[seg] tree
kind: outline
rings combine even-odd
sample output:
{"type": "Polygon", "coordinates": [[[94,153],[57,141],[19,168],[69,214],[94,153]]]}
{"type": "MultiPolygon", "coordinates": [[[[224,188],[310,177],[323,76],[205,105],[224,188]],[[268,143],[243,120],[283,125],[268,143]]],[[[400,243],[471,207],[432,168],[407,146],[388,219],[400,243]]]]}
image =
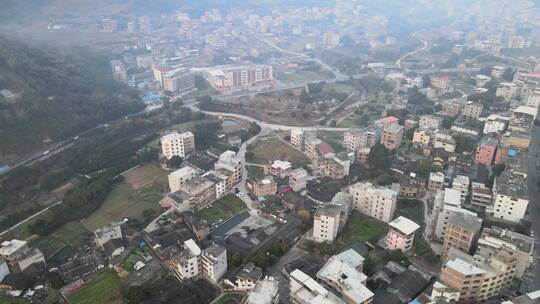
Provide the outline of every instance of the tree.
{"type": "Polygon", "coordinates": [[[424,75],[422,78],[422,86],[423,88],[427,88],[431,86],[431,77],[428,75],[424,75]]]}
{"type": "Polygon", "coordinates": [[[253,135],[253,136],[257,134],[261,131],[261,127],[256,123],[255,122],[251,122],[248,130],[249,134],[253,135]]]}
{"type": "Polygon", "coordinates": [[[509,67],[507,68],[506,68],[502,76],[502,79],[505,81],[509,82],[513,81],[514,76],[515,72],[516,71],[509,67]]]}
{"type": "Polygon", "coordinates": [[[376,170],[384,170],[389,169],[391,164],[390,155],[390,151],[383,145],[379,143],[371,148],[368,158],[368,163],[370,167],[376,170]]]}
{"type": "Polygon", "coordinates": [[[183,159],[179,156],[176,155],[171,158],[172,159],[167,160],[167,166],[170,168],[179,168],[181,165],[183,161],[183,159]]]}

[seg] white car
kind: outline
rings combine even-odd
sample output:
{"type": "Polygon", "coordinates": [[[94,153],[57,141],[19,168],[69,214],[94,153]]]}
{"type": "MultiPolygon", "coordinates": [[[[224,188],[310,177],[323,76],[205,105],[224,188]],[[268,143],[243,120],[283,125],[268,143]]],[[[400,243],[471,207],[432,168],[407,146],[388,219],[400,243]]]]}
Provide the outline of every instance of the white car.
{"type": "Polygon", "coordinates": [[[239,192],[238,195],[239,196],[241,197],[245,195],[245,193],[241,192],[239,192]]]}

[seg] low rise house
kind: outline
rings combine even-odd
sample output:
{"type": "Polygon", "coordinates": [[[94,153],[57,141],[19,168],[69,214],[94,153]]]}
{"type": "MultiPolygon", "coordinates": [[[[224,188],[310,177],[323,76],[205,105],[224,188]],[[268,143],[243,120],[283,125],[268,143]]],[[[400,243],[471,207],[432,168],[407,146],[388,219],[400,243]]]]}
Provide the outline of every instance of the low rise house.
{"type": "Polygon", "coordinates": [[[373,301],[375,303],[410,303],[417,297],[422,294],[431,283],[432,276],[428,275],[412,265],[407,268],[404,267],[395,262],[392,261],[387,263],[383,269],[379,271],[369,278],[368,282],[368,286],[375,286],[378,288],[373,291],[375,295],[373,301]]]}
{"type": "Polygon", "coordinates": [[[305,189],[307,184],[308,174],[306,170],[302,168],[298,168],[291,171],[289,177],[289,185],[293,191],[298,192],[299,192],[305,189]]]}
{"type": "Polygon", "coordinates": [[[253,289],[262,276],[262,269],[254,264],[250,262],[244,265],[244,266],[240,271],[230,278],[224,279],[224,284],[228,287],[232,288],[233,290],[240,291],[249,291],[253,289]]]}
{"type": "Polygon", "coordinates": [[[272,277],[268,276],[262,280],[258,281],[254,288],[251,292],[250,292],[245,304],[275,304],[279,302],[279,295],[278,291],[279,291],[278,281],[272,277]]]}
{"type": "Polygon", "coordinates": [[[277,191],[277,184],[272,177],[266,177],[260,180],[248,180],[247,184],[249,188],[252,192],[254,194],[258,197],[263,197],[273,195],[275,195],[277,191]]]}
{"type": "Polygon", "coordinates": [[[316,303],[327,304],[345,304],[346,302],[340,299],[340,298],[300,270],[297,269],[290,273],[290,298],[293,303],[302,304],[316,303]]]}
{"type": "Polygon", "coordinates": [[[268,164],[264,167],[264,171],[265,175],[274,176],[278,178],[283,178],[288,177],[292,169],[292,166],[290,162],[286,161],[275,160],[274,162],[268,164]]]}

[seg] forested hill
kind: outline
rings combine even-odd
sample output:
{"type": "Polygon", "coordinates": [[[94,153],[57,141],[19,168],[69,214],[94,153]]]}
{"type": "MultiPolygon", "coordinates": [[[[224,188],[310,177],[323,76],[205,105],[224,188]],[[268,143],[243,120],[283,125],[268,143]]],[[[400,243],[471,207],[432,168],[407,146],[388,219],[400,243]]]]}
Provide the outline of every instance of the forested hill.
{"type": "Polygon", "coordinates": [[[82,49],[74,51],[62,55],[30,46],[15,40],[0,36],[0,90],[7,90],[15,95],[0,94],[0,164],[3,156],[11,154],[24,154],[50,140],[54,141],[66,138],[96,125],[142,109],[143,105],[135,91],[113,80],[109,61],[103,57],[82,49]]]}

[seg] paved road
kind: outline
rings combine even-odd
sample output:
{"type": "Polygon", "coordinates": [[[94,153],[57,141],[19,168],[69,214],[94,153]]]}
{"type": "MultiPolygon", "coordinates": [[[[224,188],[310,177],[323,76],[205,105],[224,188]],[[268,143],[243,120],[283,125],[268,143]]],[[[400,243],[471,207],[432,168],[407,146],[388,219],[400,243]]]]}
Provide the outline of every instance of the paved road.
{"type": "MultiPolygon", "coordinates": [[[[540,157],[535,156],[540,152],[540,127],[534,127],[531,137],[531,143],[529,148],[528,167],[528,180],[529,202],[529,214],[532,224],[532,228],[535,238],[535,246],[536,250],[540,250],[540,202],[538,195],[540,192],[540,188],[537,183],[540,182],[540,171],[536,169],[536,160],[540,160],[540,157]]],[[[536,290],[540,289],[540,260],[535,259],[535,268],[534,270],[535,278],[532,290],[536,290]]]]}
{"type": "Polygon", "coordinates": [[[424,50],[428,47],[428,45],[427,41],[421,38],[417,37],[418,32],[414,32],[412,36],[415,38],[419,39],[423,44],[424,45],[420,48],[412,51],[399,58],[396,62],[396,65],[400,68],[402,68],[402,61],[409,56],[413,55],[424,50]]]}

